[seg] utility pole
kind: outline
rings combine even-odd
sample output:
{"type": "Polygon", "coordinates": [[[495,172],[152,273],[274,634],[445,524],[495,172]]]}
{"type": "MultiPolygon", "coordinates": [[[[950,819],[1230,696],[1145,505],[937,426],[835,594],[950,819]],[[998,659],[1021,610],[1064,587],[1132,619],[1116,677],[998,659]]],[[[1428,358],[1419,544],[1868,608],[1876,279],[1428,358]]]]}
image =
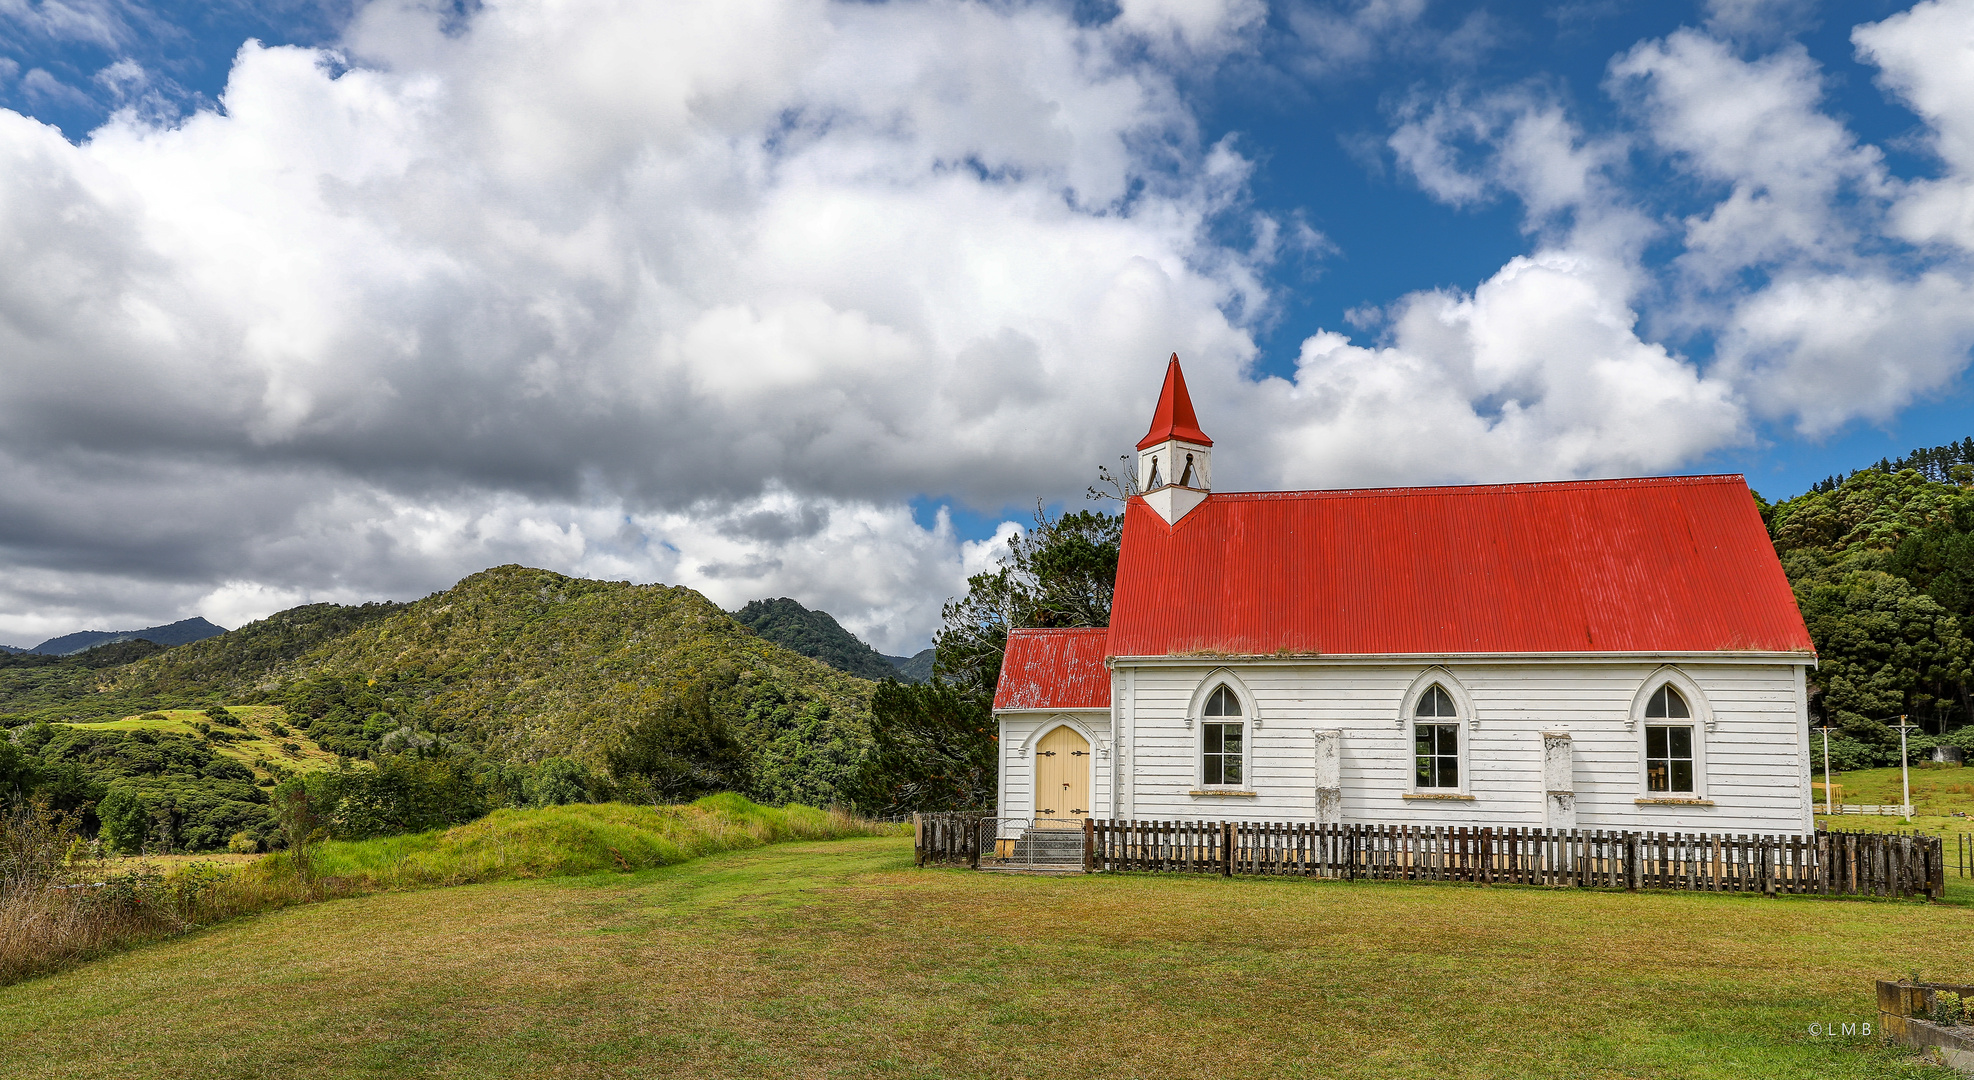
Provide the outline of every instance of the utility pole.
{"type": "Polygon", "coordinates": [[[1826,799],[1826,817],[1834,813],[1833,806],[1832,783],[1829,754],[1829,739],[1832,728],[1827,722],[1820,730],[1823,734],[1823,746],[1824,780],[1826,799]]]}
{"type": "Polygon", "coordinates": [[[1902,798],[1901,808],[1905,813],[1905,820],[1908,825],[1911,821],[1911,803],[1909,789],[1909,771],[1907,759],[1907,730],[1913,726],[1907,722],[1907,715],[1901,714],[1899,718],[1900,722],[1895,726],[1900,730],[1901,746],[1902,798]]]}

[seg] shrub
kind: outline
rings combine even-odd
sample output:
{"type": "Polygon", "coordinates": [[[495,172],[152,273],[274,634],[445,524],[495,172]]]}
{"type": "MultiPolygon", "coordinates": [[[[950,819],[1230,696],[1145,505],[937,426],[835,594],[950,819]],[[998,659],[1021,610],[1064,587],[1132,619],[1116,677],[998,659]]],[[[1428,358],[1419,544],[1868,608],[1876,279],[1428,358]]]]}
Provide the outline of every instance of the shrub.
{"type": "Polygon", "coordinates": [[[425,831],[460,824],[481,817],[490,809],[485,792],[465,756],[439,749],[428,752],[399,754],[382,758],[368,766],[346,765],[332,772],[315,772],[283,781],[276,789],[277,818],[286,813],[282,827],[291,847],[310,842],[308,836],[320,832],[320,838],[359,839],[425,831]]]}
{"type": "MultiPolygon", "coordinates": [[[[1838,733],[1832,733],[1829,739],[1829,763],[1834,772],[1843,772],[1895,765],[1899,764],[1898,747],[1895,740],[1888,745],[1868,742],[1838,733]]],[[[1815,729],[1812,733],[1811,748],[1812,773],[1821,776],[1824,762],[1824,732],[1815,729]]]]}
{"type": "Polygon", "coordinates": [[[270,722],[267,726],[268,732],[275,737],[286,738],[291,734],[290,729],[278,722],[270,722]]]}
{"type": "Polygon", "coordinates": [[[0,738],[0,806],[12,798],[25,796],[36,787],[40,779],[35,759],[31,753],[15,745],[8,739],[0,738]]]}
{"type": "Polygon", "coordinates": [[[306,777],[291,777],[278,784],[272,794],[274,815],[296,872],[305,879],[310,876],[310,855],[312,846],[327,836],[334,800],[326,800],[318,784],[312,788],[306,777]]]}
{"type": "Polygon", "coordinates": [[[633,724],[621,742],[605,751],[609,773],[626,794],[642,801],[676,803],[719,791],[744,790],[748,787],[749,755],[724,718],[714,711],[706,694],[696,691],[679,700],[669,701],[649,712],[633,724]]]}
{"type": "Polygon", "coordinates": [[[529,805],[537,807],[551,806],[590,801],[590,791],[593,781],[586,767],[579,762],[565,757],[551,757],[537,764],[524,782],[524,792],[529,805]]]}
{"type": "Polygon", "coordinates": [[[1937,991],[1934,995],[1932,1021],[1943,1026],[1952,1026],[1960,1023],[1964,1017],[1964,1005],[1961,997],[1958,993],[1946,991],[1937,991]]]}
{"type": "Polygon", "coordinates": [[[260,840],[253,833],[246,831],[236,832],[229,840],[228,851],[238,854],[251,854],[259,852],[261,848],[260,840]]]}
{"type": "Polygon", "coordinates": [[[96,806],[96,815],[100,823],[99,838],[107,850],[123,854],[138,854],[142,852],[151,824],[151,809],[144,800],[128,788],[118,787],[111,790],[96,806]]]}

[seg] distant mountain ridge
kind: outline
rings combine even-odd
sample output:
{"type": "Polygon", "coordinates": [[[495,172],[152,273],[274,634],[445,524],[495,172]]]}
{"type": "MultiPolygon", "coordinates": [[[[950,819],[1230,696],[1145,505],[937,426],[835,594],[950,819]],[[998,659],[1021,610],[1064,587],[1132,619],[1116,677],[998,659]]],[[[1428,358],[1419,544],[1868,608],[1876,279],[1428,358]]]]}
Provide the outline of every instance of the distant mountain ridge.
{"type": "Polygon", "coordinates": [[[193,617],[170,624],[131,631],[82,631],[49,639],[30,649],[21,650],[0,646],[10,652],[24,652],[58,656],[71,655],[102,644],[141,639],[165,646],[183,645],[225,634],[227,630],[201,617],[193,617]]]}
{"type": "Polygon", "coordinates": [[[931,649],[912,657],[893,657],[882,654],[842,627],[828,612],[808,608],[788,597],[752,601],[732,614],[734,619],[764,638],[791,651],[816,659],[838,670],[872,680],[893,678],[920,683],[930,676],[931,649]],[[907,672],[908,664],[923,667],[924,674],[915,678],[907,672]]]}
{"type": "Polygon", "coordinates": [[[889,661],[898,669],[897,678],[904,682],[919,683],[929,682],[932,676],[936,650],[931,648],[927,648],[909,657],[885,655],[885,659],[889,661]]]}

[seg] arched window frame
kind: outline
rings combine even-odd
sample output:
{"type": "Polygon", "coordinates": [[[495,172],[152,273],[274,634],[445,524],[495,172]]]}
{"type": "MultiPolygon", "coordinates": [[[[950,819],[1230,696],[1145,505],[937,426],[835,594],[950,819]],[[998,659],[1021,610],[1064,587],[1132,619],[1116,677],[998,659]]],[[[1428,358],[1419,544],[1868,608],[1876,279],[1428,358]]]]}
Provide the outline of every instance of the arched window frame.
{"type": "Polygon", "coordinates": [[[1194,789],[1204,791],[1249,792],[1254,791],[1254,767],[1256,755],[1256,734],[1262,726],[1262,717],[1253,694],[1236,673],[1222,667],[1211,672],[1197,686],[1186,712],[1186,725],[1193,733],[1194,789]],[[1206,725],[1209,719],[1214,723],[1232,722],[1234,718],[1205,717],[1204,711],[1211,696],[1221,686],[1226,686],[1239,702],[1242,711],[1239,719],[1242,735],[1242,781],[1238,784],[1208,784],[1205,779],[1206,725]]]}
{"type": "Polygon", "coordinates": [[[1633,700],[1626,725],[1633,734],[1636,757],[1635,776],[1639,799],[1706,800],[1708,787],[1707,763],[1709,735],[1716,730],[1717,720],[1708,697],[1697,682],[1679,668],[1668,665],[1657,669],[1643,681],[1633,700]],[[1694,780],[1692,792],[1653,792],[1649,786],[1647,756],[1647,727],[1663,722],[1645,717],[1651,697],[1666,685],[1672,686],[1685,701],[1691,714],[1689,722],[1693,729],[1693,756],[1694,780]]]}
{"type": "Polygon", "coordinates": [[[1473,733],[1478,730],[1480,722],[1471,695],[1459,679],[1448,668],[1435,666],[1427,669],[1414,679],[1402,698],[1396,724],[1400,731],[1400,746],[1407,793],[1416,795],[1465,796],[1472,794],[1471,747],[1473,733]],[[1440,685],[1452,700],[1458,714],[1456,720],[1462,727],[1457,750],[1459,782],[1457,787],[1418,787],[1414,764],[1415,733],[1413,725],[1417,719],[1414,714],[1422,698],[1433,685],[1440,685]]]}

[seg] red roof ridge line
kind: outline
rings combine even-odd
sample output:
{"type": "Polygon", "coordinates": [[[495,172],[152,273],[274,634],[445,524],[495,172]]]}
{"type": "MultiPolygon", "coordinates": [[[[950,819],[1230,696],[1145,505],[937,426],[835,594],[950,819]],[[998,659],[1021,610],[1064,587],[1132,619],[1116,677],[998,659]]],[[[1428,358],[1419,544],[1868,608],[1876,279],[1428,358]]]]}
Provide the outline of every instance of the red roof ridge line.
{"type": "Polygon", "coordinates": [[[1423,495],[1494,491],[1510,492],[1534,489],[1561,489],[1612,488],[1634,486],[1699,486],[1709,484],[1746,483],[1745,474],[1701,474],[1659,477],[1631,477],[1550,481],[1532,481],[1490,484],[1471,484],[1276,491],[1239,492],[1211,492],[1208,501],[1367,497],[1399,494],[1423,495]]]}
{"type": "Polygon", "coordinates": [[[1075,634],[1108,633],[1110,628],[1106,626],[1102,627],[1039,628],[1011,628],[1008,633],[1037,634],[1075,634]]]}

